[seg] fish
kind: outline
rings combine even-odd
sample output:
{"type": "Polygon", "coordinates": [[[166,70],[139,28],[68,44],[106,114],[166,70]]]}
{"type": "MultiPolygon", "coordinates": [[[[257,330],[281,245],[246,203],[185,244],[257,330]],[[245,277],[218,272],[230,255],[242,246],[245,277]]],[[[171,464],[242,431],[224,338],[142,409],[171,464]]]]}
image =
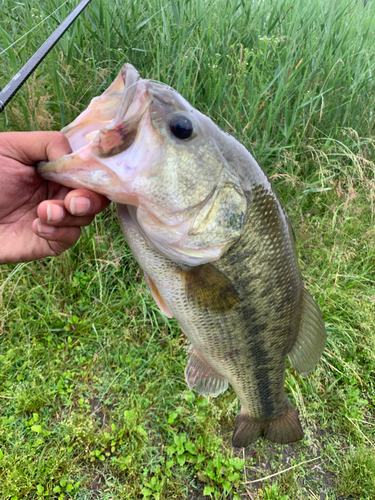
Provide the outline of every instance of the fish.
{"type": "Polygon", "coordinates": [[[176,318],[183,332],[190,341],[185,376],[188,386],[204,396],[218,396],[231,385],[242,404],[234,428],[232,442],[234,447],[245,447],[260,438],[283,444],[303,439],[303,430],[297,413],[284,390],[287,355],[293,368],[301,375],[310,372],[317,364],[326,344],[326,330],[320,309],[305,286],[298,261],[295,235],[289,218],[267,177],[254,158],[240,142],[222,130],[209,118],[194,108],[176,91],[164,83],[143,79],[132,65],[127,62],[106,92],[93,99],[87,109],[62,131],[70,142],[73,153],[39,165],[36,170],[44,178],[72,188],[87,188],[104,195],[116,203],[119,222],[132,253],[142,269],[150,292],[161,311],[168,318],[176,318]]]}

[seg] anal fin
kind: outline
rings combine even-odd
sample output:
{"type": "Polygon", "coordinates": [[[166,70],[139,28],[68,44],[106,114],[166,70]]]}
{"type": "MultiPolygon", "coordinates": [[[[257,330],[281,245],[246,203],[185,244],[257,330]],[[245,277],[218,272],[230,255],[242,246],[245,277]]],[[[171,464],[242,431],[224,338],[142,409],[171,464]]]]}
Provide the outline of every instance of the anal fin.
{"type": "Polygon", "coordinates": [[[211,368],[211,367],[197,352],[193,346],[190,351],[185,371],[185,378],[190,390],[194,387],[196,388],[197,392],[205,396],[210,395],[214,397],[225,391],[228,387],[228,381],[211,368]]]}
{"type": "Polygon", "coordinates": [[[302,310],[300,329],[297,338],[293,347],[289,354],[290,361],[293,367],[298,373],[303,374],[310,372],[316,366],[325,347],[327,334],[322,316],[319,308],[313,298],[307,290],[303,289],[302,310]]]}
{"type": "Polygon", "coordinates": [[[162,313],[168,318],[172,318],[174,316],[173,315],[170,310],[166,304],[159,291],[155,284],[148,274],[145,271],[144,274],[145,280],[147,284],[151,294],[162,313]]]}
{"type": "Polygon", "coordinates": [[[238,416],[233,434],[232,442],[234,447],[246,447],[258,438],[262,437],[276,443],[283,444],[294,442],[303,439],[303,431],[296,411],[288,399],[285,397],[285,408],[282,414],[273,419],[262,420],[253,418],[241,410],[238,416]]]}

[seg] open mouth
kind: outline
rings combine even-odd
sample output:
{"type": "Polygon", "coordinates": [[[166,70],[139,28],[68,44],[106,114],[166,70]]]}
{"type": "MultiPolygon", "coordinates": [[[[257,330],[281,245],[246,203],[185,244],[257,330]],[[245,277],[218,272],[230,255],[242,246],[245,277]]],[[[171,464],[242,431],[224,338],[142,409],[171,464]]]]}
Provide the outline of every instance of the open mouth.
{"type": "Polygon", "coordinates": [[[37,167],[37,171],[44,179],[51,180],[72,188],[88,188],[105,195],[118,202],[118,193],[124,189],[124,175],[132,174],[131,162],[121,154],[128,151],[136,140],[141,122],[146,121],[150,101],[147,88],[147,81],[141,79],[136,69],[131,64],[125,64],[117,77],[107,90],[101,95],[93,99],[87,109],[80,114],[73,122],[62,130],[68,139],[73,152],[54,161],[41,163],[37,167]]]}
{"type": "Polygon", "coordinates": [[[62,130],[70,142],[74,152],[86,145],[90,142],[95,140],[100,132],[108,135],[112,130],[117,128],[136,115],[139,110],[141,102],[141,94],[144,94],[146,89],[142,85],[138,92],[138,99],[135,99],[137,93],[140,77],[136,69],[131,64],[125,64],[114,81],[106,91],[101,95],[93,99],[87,109],[82,113],[69,125],[62,130]]]}

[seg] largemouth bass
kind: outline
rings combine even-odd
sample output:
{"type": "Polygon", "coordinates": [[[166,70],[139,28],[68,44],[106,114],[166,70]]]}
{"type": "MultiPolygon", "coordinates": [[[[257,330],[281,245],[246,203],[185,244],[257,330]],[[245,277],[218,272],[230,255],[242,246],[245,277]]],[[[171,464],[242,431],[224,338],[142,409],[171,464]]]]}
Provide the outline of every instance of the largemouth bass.
{"type": "Polygon", "coordinates": [[[151,293],[162,312],[168,317],[175,317],[184,333],[191,342],[185,373],[187,384],[202,394],[216,396],[232,385],[240,400],[241,406],[233,434],[233,445],[242,448],[261,436],[279,444],[301,440],[303,433],[297,413],[284,393],[285,365],[288,354],[292,365],[300,373],[310,372],[317,363],[326,344],[326,331],[319,308],[305,287],[299,266],[294,233],[289,219],[266,176],[249,152],[236,140],[195,109],[178,93],[166,85],[141,78],[133,66],[125,64],[117,78],[102,95],[93,99],[87,109],[71,124],[63,130],[70,142],[74,153],[38,167],[38,172],[45,178],[73,188],[88,188],[103,194],[117,203],[119,221],[131,250],[143,270],[151,293]]]}

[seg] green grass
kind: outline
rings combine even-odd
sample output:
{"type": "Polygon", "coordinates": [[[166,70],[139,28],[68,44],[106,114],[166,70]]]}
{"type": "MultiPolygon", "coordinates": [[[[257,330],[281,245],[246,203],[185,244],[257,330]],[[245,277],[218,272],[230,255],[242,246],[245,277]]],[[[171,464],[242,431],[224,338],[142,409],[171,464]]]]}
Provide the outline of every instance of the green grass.
{"type": "MultiPolygon", "coordinates": [[[[246,146],[272,178],[292,220],[297,236],[302,270],[309,289],[320,306],[327,326],[328,346],[317,369],[304,379],[288,366],[286,388],[300,415],[306,439],[294,445],[280,446],[260,440],[245,450],[232,450],[230,439],[239,405],[232,390],[215,399],[206,399],[188,390],[183,376],[187,343],[175,321],[164,319],[148,292],[141,273],[124,241],[111,208],[99,216],[73,249],[59,258],[18,266],[1,266],[0,274],[0,499],[39,499],[217,499],[373,499],[375,488],[375,328],[375,130],[375,4],[350,1],[266,0],[262,2],[211,0],[156,0],[142,1],[94,0],[0,117],[0,130],[56,130],[72,120],[93,98],[107,87],[125,61],[133,62],[143,77],[160,79],[172,86],[246,146]]],[[[0,0],[0,86],[4,86],[77,2],[0,0]],[[16,41],[61,5],[59,10],[21,40],[16,41]]]]}

